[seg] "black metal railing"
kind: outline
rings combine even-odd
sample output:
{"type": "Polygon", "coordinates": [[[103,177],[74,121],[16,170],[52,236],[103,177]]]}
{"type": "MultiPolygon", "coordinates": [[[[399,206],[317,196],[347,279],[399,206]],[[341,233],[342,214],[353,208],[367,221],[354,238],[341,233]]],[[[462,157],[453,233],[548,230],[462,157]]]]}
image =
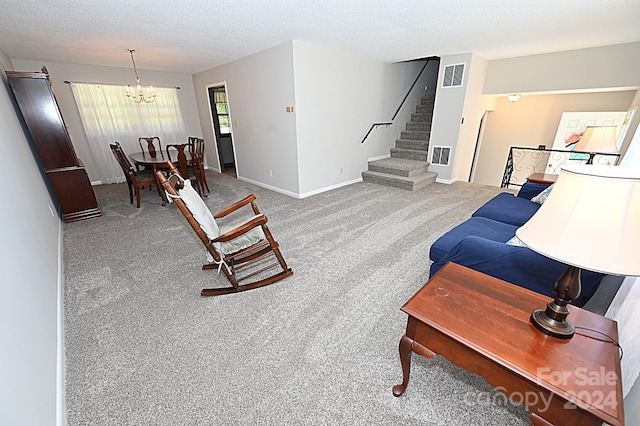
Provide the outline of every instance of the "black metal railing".
{"type": "MultiPolygon", "coordinates": [[[[564,165],[585,164],[589,158],[590,153],[581,151],[572,151],[549,149],[540,149],[528,147],[511,147],[509,153],[505,167],[501,184],[501,188],[508,188],[510,185],[521,186],[532,173],[537,173],[558,174],[564,165]]],[[[616,164],[621,154],[596,153],[593,157],[593,164],[608,165],[616,164]]]]}
{"type": "Polygon", "coordinates": [[[381,126],[387,127],[393,124],[393,122],[409,96],[426,68],[430,61],[435,60],[439,61],[441,59],[436,56],[426,58],[426,61],[418,75],[409,89],[403,99],[390,121],[384,122],[377,122],[373,123],[360,143],[364,143],[374,128],[381,126]]]}

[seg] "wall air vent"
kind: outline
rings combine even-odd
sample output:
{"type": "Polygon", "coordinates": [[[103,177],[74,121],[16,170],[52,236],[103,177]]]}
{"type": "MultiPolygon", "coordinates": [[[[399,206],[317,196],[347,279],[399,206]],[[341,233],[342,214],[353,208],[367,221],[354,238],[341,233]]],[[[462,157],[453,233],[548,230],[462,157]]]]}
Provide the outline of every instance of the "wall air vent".
{"type": "Polygon", "coordinates": [[[458,64],[448,65],[444,67],[444,74],[442,86],[445,87],[457,87],[462,86],[464,71],[465,63],[458,64]]]}
{"type": "Polygon", "coordinates": [[[433,147],[431,163],[433,165],[449,166],[449,160],[451,151],[451,147],[435,146],[433,147]]]}

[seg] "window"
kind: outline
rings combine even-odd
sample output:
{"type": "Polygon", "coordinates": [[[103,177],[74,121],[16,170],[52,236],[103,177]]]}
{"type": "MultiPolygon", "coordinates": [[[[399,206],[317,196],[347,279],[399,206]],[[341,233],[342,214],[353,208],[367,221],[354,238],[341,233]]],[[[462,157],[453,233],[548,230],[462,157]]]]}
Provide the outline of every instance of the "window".
{"type": "Polygon", "coordinates": [[[217,114],[219,122],[220,132],[222,134],[230,134],[229,110],[226,93],[224,87],[214,88],[214,100],[217,114]]]}
{"type": "Polygon", "coordinates": [[[144,103],[138,104],[132,102],[126,97],[122,86],[81,83],[72,83],[71,86],[88,142],[88,147],[97,170],[90,170],[91,180],[106,183],[123,181],[122,171],[113,157],[109,145],[118,140],[126,153],[140,151],[138,137],[156,136],[160,137],[163,148],[166,144],[184,143],[188,140],[176,88],[155,88],[156,98],[154,102],[149,104],[144,103]]]}

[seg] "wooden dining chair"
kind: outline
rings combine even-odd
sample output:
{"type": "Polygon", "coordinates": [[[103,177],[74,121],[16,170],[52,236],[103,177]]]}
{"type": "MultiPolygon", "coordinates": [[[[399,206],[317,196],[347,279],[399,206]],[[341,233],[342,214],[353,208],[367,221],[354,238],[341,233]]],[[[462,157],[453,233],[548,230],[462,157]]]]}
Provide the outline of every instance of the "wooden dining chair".
{"type": "Polygon", "coordinates": [[[204,165],[204,139],[195,137],[189,137],[189,143],[191,144],[192,152],[192,157],[194,164],[194,168],[198,171],[199,175],[199,180],[201,187],[201,193],[205,193],[204,192],[206,188],[206,192],[210,193],[206,176],[204,165]]]}
{"type": "Polygon", "coordinates": [[[142,152],[148,152],[150,156],[155,158],[159,151],[162,157],[162,147],[161,142],[159,137],[156,136],[152,137],[143,137],[137,138],[142,152]]]}
{"type": "Polygon", "coordinates": [[[192,144],[187,143],[185,144],[169,144],[165,147],[167,160],[173,164],[177,165],[177,169],[182,177],[192,180],[196,187],[200,195],[206,196],[202,190],[203,186],[201,183],[200,174],[193,159],[193,149],[192,144]],[[186,152],[189,152],[189,158],[187,158],[186,152]]]}
{"type": "Polygon", "coordinates": [[[223,288],[206,288],[201,291],[201,296],[213,296],[240,292],[265,286],[280,281],[294,273],[287,265],[280,251],[278,243],[274,239],[267,225],[267,217],[260,212],[255,202],[257,198],[252,194],[213,215],[198,193],[192,188],[191,181],[183,179],[176,168],[169,162],[170,178],[165,177],[159,170],[155,173],[169,197],[178,208],[207,249],[209,263],[202,266],[203,270],[216,269],[223,272],[231,285],[223,288]],[[233,217],[241,217],[241,219],[228,226],[219,226],[218,221],[222,224],[233,217]],[[241,209],[247,206],[252,208],[241,209]]]}
{"type": "MultiPolygon", "coordinates": [[[[117,140],[114,144],[110,144],[110,147],[116,159],[123,170],[128,187],[131,205],[133,202],[133,193],[135,192],[137,203],[137,208],[140,208],[140,188],[148,186],[156,185],[157,182],[152,170],[134,170],[134,169],[122,149],[120,144],[117,140]]],[[[158,188],[159,194],[161,190],[158,188]]]]}

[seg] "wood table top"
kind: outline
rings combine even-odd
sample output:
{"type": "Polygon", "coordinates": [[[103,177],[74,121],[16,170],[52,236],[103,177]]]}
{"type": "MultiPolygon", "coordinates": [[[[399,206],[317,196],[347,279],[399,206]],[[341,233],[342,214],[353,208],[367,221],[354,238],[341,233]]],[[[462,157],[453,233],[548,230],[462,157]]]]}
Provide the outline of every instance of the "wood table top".
{"type": "Polygon", "coordinates": [[[558,176],[557,174],[539,173],[533,173],[527,177],[527,181],[529,182],[536,183],[553,183],[557,180],[558,176]]]}
{"type": "Polygon", "coordinates": [[[570,312],[568,318],[577,329],[573,339],[557,339],[538,331],[529,320],[532,311],[545,308],[550,298],[520,287],[453,263],[448,263],[402,307],[402,311],[448,336],[493,362],[502,366],[537,384],[541,388],[559,395],[588,411],[597,412],[600,418],[608,419],[610,424],[618,424],[623,415],[619,352],[618,348],[606,335],[618,342],[617,322],[574,306],[569,306],[570,312]]]}
{"type": "MultiPolygon", "coordinates": [[[[163,164],[167,163],[168,159],[167,154],[161,151],[156,153],[156,157],[152,157],[148,152],[141,151],[139,152],[135,152],[129,155],[129,158],[136,163],[142,165],[150,165],[148,166],[163,164]]],[[[185,150],[185,154],[187,162],[192,160],[191,153],[185,150]]],[[[174,163],[177,161],[177,154],[174,156],[172,153],[172,159],[174,163]]]]}

